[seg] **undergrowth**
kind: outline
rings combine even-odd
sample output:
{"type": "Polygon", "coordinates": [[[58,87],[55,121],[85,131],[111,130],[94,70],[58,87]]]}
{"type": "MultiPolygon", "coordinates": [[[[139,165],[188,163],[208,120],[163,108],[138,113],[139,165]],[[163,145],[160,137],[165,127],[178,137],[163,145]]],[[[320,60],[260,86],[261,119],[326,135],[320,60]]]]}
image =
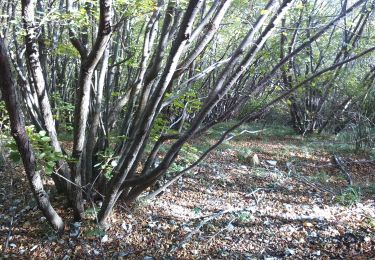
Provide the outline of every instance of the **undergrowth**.
{"type": "Polygon", "coordinates": [[[352,186],[351,186],[342,191],[340,195],[336,196],[336,203],[337,201],[340,205],[347,206],[352,206],[360,202],[362,194],[360,187],[352,186]]]}

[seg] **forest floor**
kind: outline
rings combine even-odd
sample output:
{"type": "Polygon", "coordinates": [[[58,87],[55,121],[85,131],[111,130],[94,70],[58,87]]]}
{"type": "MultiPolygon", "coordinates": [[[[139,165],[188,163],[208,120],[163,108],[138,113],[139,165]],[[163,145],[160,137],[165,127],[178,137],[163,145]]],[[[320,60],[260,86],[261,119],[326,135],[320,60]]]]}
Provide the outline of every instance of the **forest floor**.
{"type": "MultiPolygon", "coordinates": [[[[120,203],[111,219],[112,228],[104,235],[88,221],[82,223],[82,234],[77,238],[70,238],[68,230],[61,238],[51,230],[33,201],[20,166],[6,166],[0,174],[0,251],[3,258],[89,259],[93,258],[160,259],[311,259],[344,258],[367,259],[375,256],[375,162],[368,153],[354,153],[349,144],[330,137],[300,137],[281,127],[255,127],[245,126],[241,128],[242,134],[224,143],[199,166],[186,175],[153,201],[140,203],[131,209],[120,203]],[[333,159],[334,154],[340,158],[346,171],[354,182],[349,187],[347,177],[333,159]]],[[[224,128],[219,127],[191,143],[192,151],[202,150],[215,140],[224,128]]],[[[61,209],[57,209],[62,216],[72,215],[61,209]]]]}

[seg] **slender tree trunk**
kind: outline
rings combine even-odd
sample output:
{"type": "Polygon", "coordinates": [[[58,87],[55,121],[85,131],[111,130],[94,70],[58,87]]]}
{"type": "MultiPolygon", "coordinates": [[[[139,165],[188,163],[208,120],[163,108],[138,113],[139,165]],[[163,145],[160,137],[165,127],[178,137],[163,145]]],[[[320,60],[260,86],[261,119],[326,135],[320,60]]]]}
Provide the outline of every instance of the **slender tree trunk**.
{"type": "Polygon", "coordinates": [[[36,162],[30,142],[26,133],[24,121],[21,109],[17,99],[15,87],[12,80],[10,65],[2,37],[0,40],[0,89],[8,110],[11,126],[12,135],[16,142],[19,151],[21,155],[27,177],[32,191],[40,209],[50,224],[60,233],[64,231],[64,222],[54,209],[49,201],[48,194],[45,192],[40,174],[36,170],[36,162]]]}
{"type": "MultiPolygon", "coordinates": [[[[62,150],[58,140],[49,100],[44,77],[39,57],[39,50],[37,42],[37,34],[36,27],[34,23],[34,8],[32,0],[22,0],[22,9],[23,23],[26,34],[25,38],[26,44],[27,61],[29,66],[30,75],[38,97],[40,107],[44,122],[44,126],[47,131],[49,136],[51,139],[51,144],[55,151],[61,153],[62,150]]],[[[65,182],[60,179],[56,174],[52,174],[52,177],[59,192],[67,192],[68,187],[65,182]]],[[[65,177],[69,177],[69,169],[63,161],[59,161],[57,165],[61,173],[65,175],[65,177]]]]}
{"type": "Polygon", "coordinates": [[[103,56],[102,62],[101,69],[95,93],[95,100],[93,105],[92,118],[88,135],[86,149],[86,157],[85,178],[86,182],[85,185],[92,182],[94,147],[96,143],[97,138],[98,128],[100,124],[100,120],[102,104],[103,92],[105,81],[105,77],[107,72],[108,66],[109,50],[107,49],[103,56]]]}
{"type": "Polygon", "coordinates": [[[112,31],[111,23],[112,21],[112,0],[100,0],[100,15],[98,33],[97,37],[89,54],[86,56],[87,51],[82,43],[72,40],[75,46],[80,52],[82,57],[80,74],[76,91],[75,113],[74,124],[74,136],[72,156],[74,160],[71,164],[72,176],[72,181],[76,184],[73,188],[74,206],[74,216],[75,220],[80,220],[83,216],[83,204],[81,182],[82,182],[83,156],[85,154],[85,150],[87,123],[89,111],[91,87],[93,73],[105,50],[106,50],[112,31]]]}

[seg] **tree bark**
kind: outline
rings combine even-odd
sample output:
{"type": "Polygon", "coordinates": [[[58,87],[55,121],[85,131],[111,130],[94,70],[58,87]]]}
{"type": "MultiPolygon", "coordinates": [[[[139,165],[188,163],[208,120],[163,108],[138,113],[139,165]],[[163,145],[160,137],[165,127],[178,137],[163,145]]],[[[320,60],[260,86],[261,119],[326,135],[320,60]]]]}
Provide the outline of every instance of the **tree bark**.
{"type": "Polygon", "coordinates": [[[8,111],[11,125],[11,133],[17,144],[18,150],[21,155],[26,174],[32,191],[39,208],[48,221],[52,226],[56,230],[60,233],[62,233],[64,229],[64,224],[62,219],[54,209],[50,203],[48,195],[44,189],[40,174],[36,170],[36,162],[30,142],[26,133],[24,121],[21,109],[17,99],[15,87],[12,78],[10,65],[2,37],[0,38],[0,89],[8,111]]]}
{"type": "Polygon", "coordinates": [[[121,194],[121,188],[123,183],[131,170],[139,157],[139,155],[147,139],[151,125],[155,118],[156,111],[161,101],[177,67],[179,59],[190,36],[194,20],[202,2],[202,0],[194,0],[190,1],[180,26],[179,32],[170,51],[163,73],[150,101],[140,117],[140,121],[135,125],[136,129],[131,137],[132,142],[129,143],[129,152],[123,154],[118,167],[118,174],[111,179],[110,186],[110,190],[106,195],[103,205],[99,213],[98,219],[101,225],[106,226],[107,219],[111,212],[117,200],[121,194]]]}
{"type": "MultiPolygon", "coordinates": [[[[25,40],[26,44],[26,55],[32,83],[35,87],[45,127],[51,140],[51,144],[55,151],[61,153],[62,150],[58,140],[49,100],[44,77],[39,57],[39,49],[37,41],[37,34],[36,27],[34,23],[34,8],[32,0],[22,0],[22,9],[23,25],[26,32],[25,40]]],[[[52,173],[52,177],[59,192],[67,192],[68,186],[56,175],[52,173]]],[[[63,161],[58,161],[57,166],[67,178],[69,175],[69,169],[63,161]]]]}
{"type": "Polygon", "coordinates": [[[87,57],[82,56],[81,67],[78,84],[76,90],[76,94],[74,126],[74,139],[72,156],[74,160],[71,164],[72,176],[72,181],[76,184],[73,188],[74,204],[74,217],[78,222],[83,216],[83,205],[81,184],[82,178],[82,174],[84,147],[86,140],[87,121],[89,112],[91,86],[93,73],[106,48],[110,38],[112,30],[111,26],[112,18],[112,0],[100,0],[100,16],[98,34],[91,50],[87,57]]]}

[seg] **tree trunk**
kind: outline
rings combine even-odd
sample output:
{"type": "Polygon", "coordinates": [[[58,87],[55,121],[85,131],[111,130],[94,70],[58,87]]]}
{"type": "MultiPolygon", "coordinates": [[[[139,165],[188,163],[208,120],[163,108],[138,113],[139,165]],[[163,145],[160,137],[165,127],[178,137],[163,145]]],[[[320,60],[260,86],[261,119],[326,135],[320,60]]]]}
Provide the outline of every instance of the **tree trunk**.
{"type": "Polygon", "coordinates": [[[11,70],[9,60],[4,45],[3,39],[0,37],[0,87],[4,101],[5,101],[9,115],[12,135],[17,144],[18,150],[21,155],[27,177],[32,191],[39,208],[50,224],[60,233],[64,231],[64,222],[54,209],[51,204],[47,193],[45,192],[40,174],[36,170],[36,162],[31,145],[25,130],[25,126],[23,116],[17,98],[14,84],[13,83],[11,75],[11,70]]]}
{"type": "MultiPolygon", "coordinates": [[[[51,144],[56,152],[61,153],[62,150],[58,140],[54,121],[52,116],[52,112],[49,100],[44,77],[39,57],[39,50],[37,42],[37,34],[36,27],[34,23],[34,7],[31,0],[22,0],[22,12],[24,28],[26,32],[25,40],[26,44],[26,56],[29,68],[31,79],[36,91],[45,127],[51,140],[51,144]]],[[[52,177],[59,192],[68,192],[68,186],[56,175],[52,173],[52,177]]],[[[69,177],[69,169],[63,161],[59,161],[57,164],[57,168],[59,168],[61,173],[67,177],[69,177]]]]}
{"type": "Polygon", "coordinates": [[[83,44],[74,40],[75,47],[80,50],[82,56],[81,67],[78,84],[76,90],[76,94],[74,126],[74,137],[72,157],[74,159],[71,164],[72,176],[72,181],[76,184],[73,188],[74,206],[74,217],[78,222],[83,216],[83,206],[81,182],[82,181],[83,157],[85,150],[87,123],[89,111],[91,86],[93,73],[104,52],[106,49],[111,35],[112,29],[111,25],[112,19],[112,0],[100,0],[100,16],[98,34],[96,39],[90,52],[87,56],[84,53],[88,52],[83,44]]]}

